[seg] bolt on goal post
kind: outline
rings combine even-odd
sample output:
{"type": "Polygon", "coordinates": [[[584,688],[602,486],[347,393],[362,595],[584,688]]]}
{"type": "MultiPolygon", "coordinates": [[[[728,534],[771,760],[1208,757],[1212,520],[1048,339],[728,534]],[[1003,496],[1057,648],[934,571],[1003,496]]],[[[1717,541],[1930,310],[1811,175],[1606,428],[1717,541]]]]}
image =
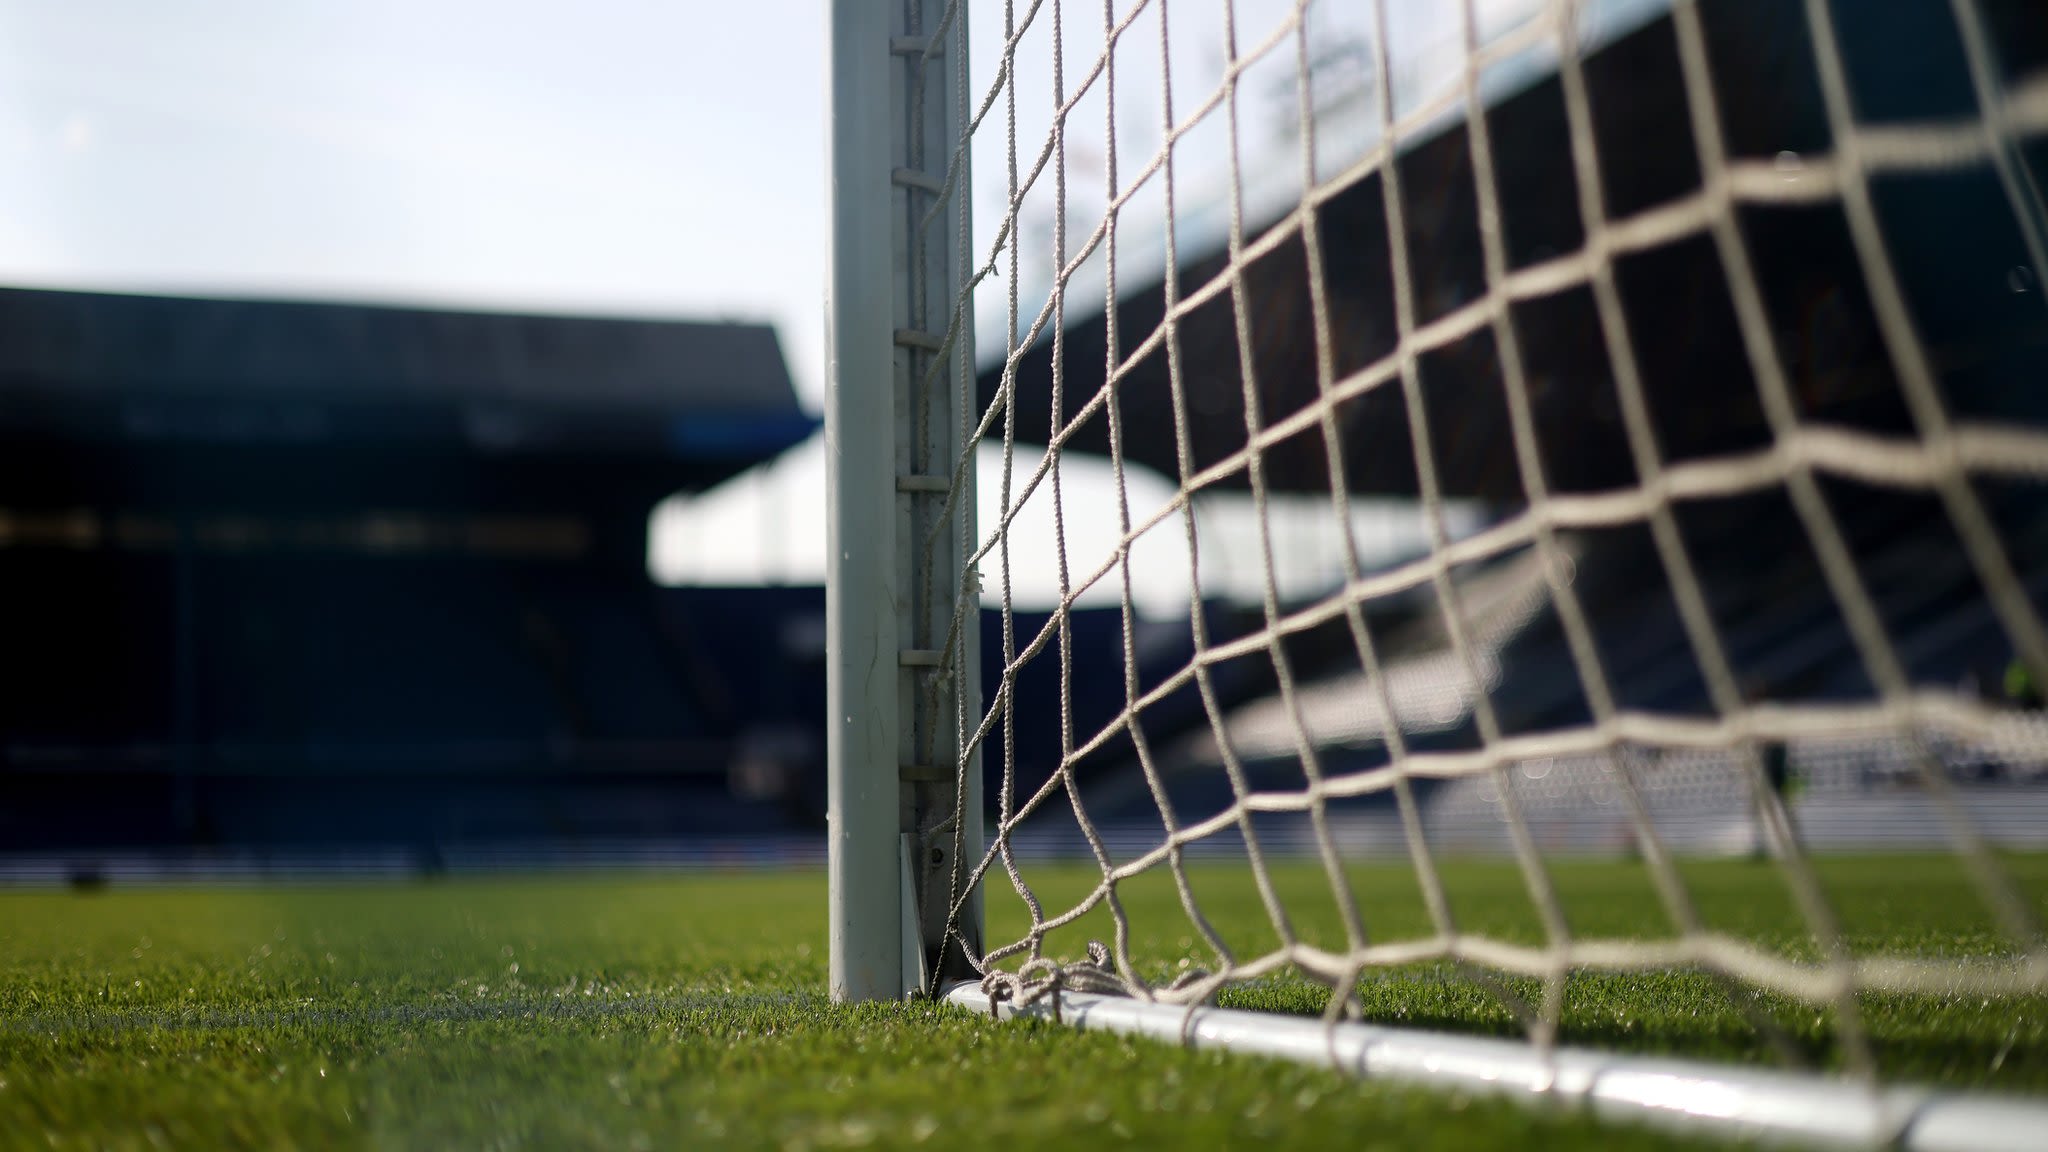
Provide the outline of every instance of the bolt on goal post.
{"type": "Polygon", "coordinates": [[[832,249],[828,309],[828,768],[831,995],[841,1001],[896,999],[969,974],[965,953],[980,954],[979,896],[959,894],[960,862],[981,855],[980,761],[959,736],[981,718],[978,581],[962,578],[975,533],[975,472],[960,453],[976,418],[972,318],[960,295],[970,231],[968,167],[960,127],[965,96],[966,10],[937,0],[832,0],[829,74],[832,249]]]}

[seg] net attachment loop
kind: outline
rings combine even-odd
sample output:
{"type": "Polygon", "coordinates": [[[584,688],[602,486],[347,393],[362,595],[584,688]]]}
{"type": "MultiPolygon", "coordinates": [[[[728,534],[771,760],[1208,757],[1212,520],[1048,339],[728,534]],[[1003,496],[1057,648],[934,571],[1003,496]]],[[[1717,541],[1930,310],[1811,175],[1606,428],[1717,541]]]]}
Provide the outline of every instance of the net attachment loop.
{"type": "Polygon", "coordinates": [[[935,195],[942,193],[944,189],[942,181],[921,170],[902,167],[892,169],[890,181],[897,186],[916,189],[935,195]]]}
{"type": "Polygon", "coordinates": [[[893,340],[897,346],[933,352],[941,351],[944,346],[943,338],[939,335],[930,332],[905,328],[894,329],[893,340]]]}
{"type": "Polygon", "coordinates": [[[934,58],[943,57],[946,52],[945,42],[928,37],[912,36],[897,36],[890,39],[890,51],[892,55],[920,57],[929,56],[934,58]]]}

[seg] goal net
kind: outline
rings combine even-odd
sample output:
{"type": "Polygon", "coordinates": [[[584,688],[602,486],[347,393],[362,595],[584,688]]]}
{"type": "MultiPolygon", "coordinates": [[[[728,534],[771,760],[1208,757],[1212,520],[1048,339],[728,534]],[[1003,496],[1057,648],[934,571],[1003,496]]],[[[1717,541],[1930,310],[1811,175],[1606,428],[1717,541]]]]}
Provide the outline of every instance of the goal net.
{"type": "MultiPolygon", "coordinates": [[[[2019,0],[1881,4],[1783,0],[1007,0],[907,6],[891,27],[894,456],[874,458],[892,481],[903,699],[835,698],[893,714],[891,808],[932,985],[957,977],[1012,1008],[1087,992],[1520,1036],[1537,1052],[1569,1044],[1815,1066],[1871,1081],[1940,1079],[2039,1090],[2048,959],[2041,935],[2048,841],[2048,631],[2048,399],[2047,10],[2019,0]]],[[[845,518],[832,555],[860,561],[845,518]]]]}

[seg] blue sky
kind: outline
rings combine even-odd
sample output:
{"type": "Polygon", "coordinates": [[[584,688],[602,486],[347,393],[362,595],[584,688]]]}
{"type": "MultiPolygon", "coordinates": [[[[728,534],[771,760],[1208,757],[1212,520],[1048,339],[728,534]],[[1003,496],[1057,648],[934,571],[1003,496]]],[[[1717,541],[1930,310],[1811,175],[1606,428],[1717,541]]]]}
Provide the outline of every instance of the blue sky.
{"type": "MultiPolygon", "coordinates": [[[[333,297],[496,307],[749,318],[776,323],[800,391],[815,408],[822,396],[825,155],[824,0],[751,0],[741,4],[639,0],[0,0],[0,282],[113,289],[333,297]]],[[[1160,138],[1156,5],[1119,46],[1121,155],[1134,173],[1160,138]]],[[[1185,0],[1174,7],[1176,106],[1184,117],[1219,81],[1223,60],[1220,0],[1185,0]]],[[[1050,16],[1044,12],[1019,53],[1026,94],[1018,125],[1027,161],[1050,127],[1050,16]]],[[[1071,189],[1076,209],[1101,211],[1101,85],[1070,122],[1071,189]]],[[[1281,51],[1247,77],[1247,132],[1257,137],[1291,84],[1292,53],[1281,51]]],[[[1396,49],[1449,37],[1452,7],[1395,0],[1396,49]]],[[[1070,86],[1103,45],[1099,6],[1064,4],[1070,86]]],[[[1001,134],[990,131],[978,145],[978,231],[989,237],[1001,211],[1001,134]]],[[[1248,49],[1292,7],[1289,0],[1238,0],[1240,45],[1248,49]]],[[[998,5],[973,8],[977,74],[992,77],[1002,35],[998,5]]],[[[1222,160],[1223,124],[1214,117],[1184,142],[1185,178],[1222,160]]],[[[1050,263],[1049,207],[1027,208],[1028,266],[1050,263]]],[[[1323,1],[1313,16],[1325,30],[1363,27],[1370,5],[1323,1]]],[[[1530,9],[1531,0],[1483,0],[1481,11],[1530,9]]]]}
{"type": "MultiPolygon", "coordinates": [[[[800,392],[815,409],[822,399],[825,155],[825,0],[577,0],[0,0],[0,283],[117,289],[348,298],[491,307],[759,319],[776,324],[800,392]]],[[[1128,181],[1159,146],[1158,4],[1150,6],[1119,45],[1119,155],[1128,181]]],[[[1220,82],[1224,60],[1221,0],[1180,0],[1173,7],[1175,114],[1185,118],[1220,82]]],[[[1268,151],[1281,159],[1254,169],[1288,179],[1299,147],[1273,135],[1293,86],[1293,52],[1279,50],[1245,76],[1246,160],[1268,151]]],[[[1101,212],[1104,119],[1098,83],[1069,120],[1070,194],[1080,240],[1101,212]]],[[[1397,57],[1456,66],[1456,7],[1433,0],[1392,0],[1389,16],[1397,57]]],[[[1223,201],[1224,122],[1214,115],[1182,141],[1182,177],[1199,204],[1183,207],[1184,248],[1223,201]]],[[[1026,165],[1051,126],[1050,4],[1020,48],[1019,141],[1026,165]]],[[[977,141],[977,250],[984,253],[1003,210],[1001,111],[977,141]]],[[[1063,8],[1070,90],[1104,45],[1101,7],[1069,1],[1063,8]]],[[[1040,291],[1051,257],[1049,177],[1025,204],[1026,276],[1040,291]]],[[[1371,20],[1367,0],[1318,0],[1309,18],[1319,36],[1362,34],[1371,20]]],[[[1293,9],[1292,0],[1236,0],[1240,50],[1250,50],[1293,9]]],[[[1002,42],[999,4],[973,6],[976,75],[992,78],[1002,42]]],[[[1158,180],[1131,204],[1131,246],[1154,249],[1158,180]]],[[[1479,0],[1482,28],[1517,23],[1538,9],[1537,0],[1479,0]]],[[[1000,293],[990,292],[983,338],[1000,348],[1000,293]]],[[[1322,167],[1339,169],[1363,143],[1330,141],[1322,167]]]]}
{"type": "Polygon", "coordinates": [[[821,393],[824,157],[822,0],[754,0],[741,4],[584,0],[571,4],[510,0],[0,0],[0,281],[22,284],[416,301],[478,306],[764,319],[778,324],[798,386],[814,404],[821,393]]]}

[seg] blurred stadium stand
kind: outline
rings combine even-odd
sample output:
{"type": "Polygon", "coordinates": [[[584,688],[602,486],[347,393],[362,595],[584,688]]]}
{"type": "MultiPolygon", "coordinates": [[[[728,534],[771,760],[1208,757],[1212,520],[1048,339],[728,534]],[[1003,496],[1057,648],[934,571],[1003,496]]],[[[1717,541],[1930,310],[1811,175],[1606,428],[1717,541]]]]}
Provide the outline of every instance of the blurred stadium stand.
{"type": "MultiPolygon", "coordinates": [[[[0,853],[81,846],[391,845],[448,861],[546,858],[500,846],[767,835],[815,827],[822,799],[823,595],[819,587],[655,589],[646,578],[647,512],[661,497],[711,486],[809,436],[771,332],[760,327],[0,291],[0,853]]],[[[1996,172],[1987,166],[1882,176],[1871,196],[1952,417],[1989,423],[2048,424],[2048,320],[1996,172]]],[[[1533,556],[1524,549],[1452,573],[1483,630],[1484,684],[1452,660],[1429,587],[1364,605],[1415,747],[1475,747],[1474,694],[1487,691],[1508,734],[1582,725],[1588,708],[1533,556]]],[[[1754,698],[1804,701],[1867,698],[1871,688],[1797,516],[1776,493],[1676,506],[1720,635],[1754,698]]],[[[1801,420],[1893,437],[1915,435],[1836,200],[1744,206],[1739,219],[1801,420]]],[[[1615,273],[1660,451],[1672,462],[1764,449],[1772,443],[1715,246],[1697,235],[1620,258],[1615,273]]],[[[1821,480],[1912,680],[1994,698],[2010,651],[1938,502],[1925,494],[1821,480]]],[[[1638,482],[1592,293],[1581,287],[1513,304],[1545,475],[1554,493],[1611,492],[1638,482]]],[[[1587,61],[1610,215],[1631,216],[1699,190],[1675,37],[1658,4],[1628,4],[1629,26],[1587,61]]],[[[1602,660],[1624,708],[1698,714],[1709,705],[1656,548],[1641,527],[1567,535],[1602,660]]],[[[1736,156],[1768,161],[1831,149],[1798,5],[1725,0],[1703,6],[1728,137],[1736,156]]],[[[1526,508],[1496,350],[1483,324],[1419,364],[1441,490],[1507,516],[1526,508]]],[[[1526,269],[1584,244],[1558,80],[1534,74],[1490,104],[1510,269],[1526,269]]],[[[1454,118],[1403,145],[1400,164],[1422,321],[1463,308],[1486,290],[1467,128],[1454,118]]],[[[1384,188],[1375,172],[1319,208],[1338,375],[1356,372],[1394,347],[1384,188]]],[[[1791,747],[1806,795],[1840,805],[1800,811],[1815,842],[1851,844],[1857,835],[1938,836],[1927,813],[1890,790],[1913,774],[1896,739],[1791,747]]],[[[1254,363],[1266,425],[1317,402],[1306,253],[1290,239],[1245,268],[1254,363]]],[[[1956,44],[1872,19],[1844,47],[1859,105],[1873,121],[1955,117],[1973,100],[1956,44]]],[[[1317,752],[1339,771],[1382,762],[1381,717],[1341,618],[1286,640],[1317,752]]],[[[1986,828],[2048,840],[2048,728],[2018,710],[1998,747],[1942,749],[1986,828]]],[[[1194,467],[1212,465],[1246,438],[1237,330],[1226,293],[1179,321],[1194,467]]],[[[1270,661],[1244,657],[1212,666],[1226,731],[1253,788],[1299,788],[1304,781],[1270,661]]],[[[1144,712],[1179,817],[1198,820],[1231,802],[1214,732],[1192,683],[1144,712]]],[[[1408,497],[1418,486],[1405,397],[1389,386],[1337,406],[1349,492],[1408,497]]],[[[993,799],[1010,756],[1021,795],[1045,785],[1061,760],[1059,643],[1018,669],[1016,730],[992,736],[983,765],[993,799]]],[[[1659,819],[1695,820],[1674,842],[1714,850],[1749,832],[1745,794],[1730,762],[1665,757],[1650,787],[1659,819]]],[[[1562,761],[1521,767],[1532,826],[1591,849],[1617,846],[1607,766],[1562,761]]],[[[1121,613],[1089,607],[1070,616],[1072,740],[1086,742],[1125,707],[1121,613]]],[[[1081,762],[1091,813],[1134,851],[1159,844],[1159,819],[1127,737],[1081,762]]],[[[1177,476],[1172,398],[1163,350],[1131,364],[1119,387],[1126,458],[1177,476]]],[[[1114,311],[1126,348],[1162,321],[1165,274],[1187,295],[1227,268],[1225,235],[1182,233],[1182,266],[1151,278],[1126,270],[1114,311]]],[[[2048,602],[2048,508],[2034,483],[1976,481],[2030,596],[2048,602]]],[[[1486,780],[1435,787],[1428,814],[1453,844],[1498,843],[1500,822],[1486,780]]],[[[1016,440],[1043,445],[1054,424],[1050,332],[1016,362],[1016,440]]],[[[1107,324],[1075,304],[1064,335],[1064,395],[1077,407],[1105,378],[1107,324]]],[[[1143,692],[1184,666],[1195,650],[1188,621],[1140,620],[1134,646],[1143,692]]],[[[1264,460],[1275,491],[1327,493],[1331,468],[1313,425],[1264,460]]],[[[1357,850],[1401,843],[1384,798],[1342,812],[1357,850]]],[[[1073,852],[1082,847],[1057,796],[1020,850],[1073,852]]],[[[1207,604],[1211,644],[1263,627],[1259,605],[1207,604]]],[[[1999,45],[2041,45],[2036,5],[1996,7],[1999,45]]],[[[982,613],[985,696],[1002,673],[1001,619],[982,613]]],[[[1068,451],[1107,453],[1105,414],[1072,429],[1068,451]]],[[[2048,58],[2001,57],[2008,82],[2038,74],[2048,58]]],[[[2038,180],[2048,169],[2048,138],[2017,149],[2038,180]]],[[[981,399],[996,398],[1002,366],[983,363],[981,399]]],[[[1020,649],[1049,617],[1017,614],[1020,649]]]]}
{"type": "Polygon", "coordinates": [[[818,615],[815,590],[658,590],[646,576],[648,512],[660,498],[712,485],[812,434],[816,422],[799,409],[774,334],[766,326],[455,313],[358,306],[0,290],[0,717],[0,853],[102,848],[224,851],[246,846],[385,845],[432,859],[467,842],[731,834],[781,829],[813,821],[819,753],[806,738],[823,708],[816,653],[759,644],[760,621],[818,615]]]}
{"type": "MultiPolygon", "coordinates": [[[[1183,409],[1176,411],[1165,346],[1131,355],[1163,323],[1166,276],[1184,300],[1229,271],[1225,215],[1182,212],[1179,269],[1122,271],[1114,315],[1126,359],[1117,385],[1124,458],[1179,476],[1176,421],[1185,422],[1193,469],[1213,467],[1246,444],[1243,362],[1252,365],[1263,428],[1319,403],[1307,258],[1299,236],[1289,236],[1243,268],[1250,349],[1241,349],[1230,292],[1216,293],[1177,326],[1183,409]]],[[[2048,425],[2048,325],[2020,224],[1989,162],[1953,170],[1887,173],[1871,182],[1872,205],[1951,419],[1988,425],[2048,425]]],[[[1464,610],[1480,619],[1482,684],[1453,656],[1431,588],[1364,604],[1411,747],[1429,751],[1480,746],[1471,702],[1487,692],[1507,736],[1586,724],[1589,705],[1530,549],[1453,570],[1464,610]]],[[[1678,522],[1743,690],[1758,701],[1867,701],[1874,691],[1799,519],[1781,488],[1746,497],[1677,502],[1678,522]]],[[[1737,214],[1799,421],[1903,440],[1920,436],[1882,338],[1839,201],[1744,205],[1737,214]]],[[[1768,450],[1773,444],[1721,259],[1707,234],[1619,256],[1615,276],[1658,449],[1667,464],[1768,450]]],[[[1823,475],[1819,480],[1911,682],[2005,703],[1998,682],[2013,654],[1937,497],[1823,475]]],[[[1639,483],[1593,293],[1583,285],[1508,306],[1522,354],[1539,460],[1552,494],[1618,492],[1639,483]]],[[[1609,219],[1623,219],[1700,192],[1676,37],[1662,4],[1634,4],[1617,37],[1589,56],[1586,73],[1609,219]]],[[[1667,714],[1706,714],[1711,706],[1650,531],[1642,526],[1562,534],[1618,706],[1667,714]]],[[[1701,7],[1727,145],[1734,157],[1775,163],[1796,180],[1801,156],[1833,148],[1799,5],[1719,0],[1701,7]]],[[[1484,323],[1418,361],[1438,490],[1511,516],[1528,508],[1494,333],[1484,323]]],[[[1562,90],[1556,76],[1530,74],[1487,105],[1510,273],[1584,245],[1562,90]]],[[[1442,319],[1487,293],[1468,127],[1451,117],[1401,145],[1399,166],[1418,322],[1442,319]]],[[[1843,47],[1857,108],[1867,123],[1933,121],[1975,113],[1963,52],[1939,5],[1894,5],[1859,17],[1843,47]]],[[[1393,273],[1382,176],[1374,170],[1323,200],[1316,212],[1338,379],[1381,361],[1395,349],[1393,273]]],[[[1795,742],[1788,757],[1813,809],[1804,826],[1819,844],[1942,842],[1931,807],[1907,795],[1865,813],[1852,798],[1912,787],[1918,776],[1903,739],[1795,742]]],[[[1383,765],[1382,717],[1342,618],[1286,639],[1307,732],[1331,773],[1383,765]]],[[[1971,785],[1968,810],[1997,842],[2048,846],[2048,731],[2039,714],[2015,710],[1993,747],[1940,746],[1946,770],[1971,785]]],[[[1041,444],[1103,386],[1109,357],[1106,315],[1072,303],[1062,340],[1064,412],[1055,411],[1051,333],[1017,353],[1014,436],[1041,444]]],[[[1251,789],[1303,789],[1295,727],[1267,660],[1219,663],[1226,736],[1251,789]]],[[[1333,406],[1345,460],[1337,483],[1353,494],[1417,495],[1418,469],[1404,390],[1390,383],[1333,406]]],[[[1143,718],[1178,819],[1196,821],[1229,808],[1234,793],[1201,710],[1166,703],[1143,718]]],[[[1531,764],[1531,822],[1558,815],[1557,834],[1586,849],[1613,849],[1621,819],[1606,766],[1531,764]]],[[[1660,803],[1710,829],[1674,842],[1723,850],[1751,831],[1746,785],[1728,757],[1692,765],[1659,761],[1660,803]]],[[[1083,779],[1088,808],[1121,856],[1158,847],[1161,821],[1128,739],[1114,740],[1083,779]]],[[[1973,480],[2032,602],[2048,606],[2048,508],[2035,481],[1973,480]]],[[[1505,847],[1491,781],[1419,784],[1451,844],[1505,847]]],[[[1263,480],[1274,493],[1328,493],[1333,479],[1319,424],[1310,423],[1263,457],[1263,480]]],[[[2037,4],[1990,7],[2000,76],[2012,85],[2042,75],[2043,11],[2037,4]]],[[[1090,671],[1077,650],[1075,676],[1110,676],[1074,732],[1084,742],[1123,705],[1120,653],[1090,671]]],[[[1087,851],[1063,798],[1054,797],[1024,851],[1087,851]]],[[[1361,851],[1402,845],[1386,794],[1352,807],[1361,851]]],[[[1063,430],[1069,450],[1108,453],[1108,414],[1103,408],[1063,430]]],[[[2014,151],[2037,188],[2048,176],[2048,136],[2030,135],[2014,151]]],[[[1218,610],[1216,641],[1259,628],[1257,611],[1218,610]]],[[[1306,848],[1306,818],[1261,817],[1278,841],[1306,848]]],[[[984,402],[997,399],[1005,368],[998,357],[978,381],[984,402]]],[[[1017,750],[1025,792],[1052,769],[1017,750]]],[[[1263,166],[1249,166],[1242,200],[1258,205],[1263,166]]],[[[1146,689],[1179,665],[1166,660],[1141,674],[1146,689]]],[[[1213,486],[1245,489],[1243,468],[1213,486]]],[[[1251,237],[1278,217],[1246,220],[1251,237]]]]}

